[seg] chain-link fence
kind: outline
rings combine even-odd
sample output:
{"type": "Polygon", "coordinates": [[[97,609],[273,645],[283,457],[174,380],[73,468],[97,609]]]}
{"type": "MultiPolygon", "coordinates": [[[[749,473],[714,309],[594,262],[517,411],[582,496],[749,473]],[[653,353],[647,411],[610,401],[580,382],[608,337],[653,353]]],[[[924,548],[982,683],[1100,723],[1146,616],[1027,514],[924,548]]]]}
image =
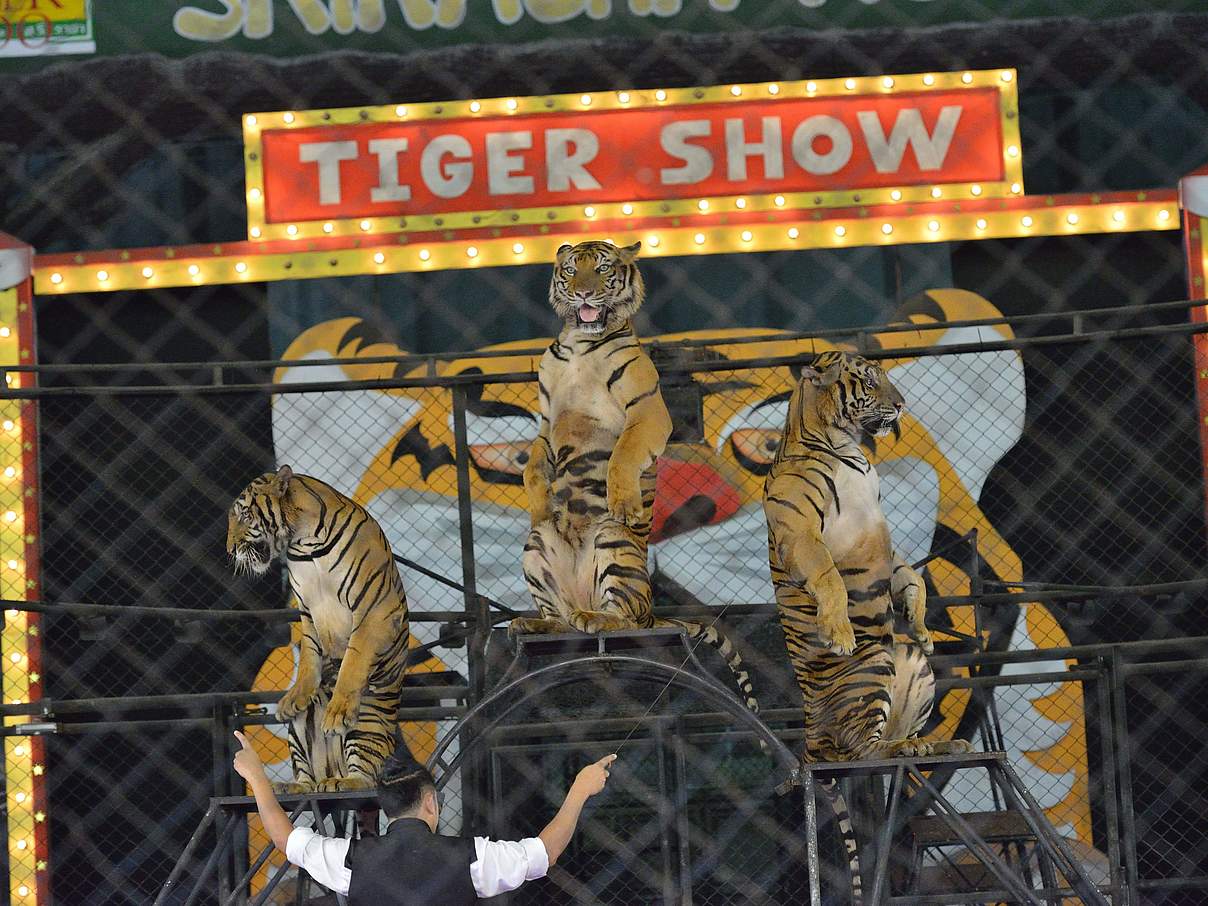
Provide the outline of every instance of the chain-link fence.
{"type": "MultiPolygon", "coordinates": [[[[799,363],[833,346],[881,358],[908,401],[903,437],[873,447],[895,543],[908,560],[925,561],[942,694],[927,732],[1005,751],[1094,879],[1142,904],[1200,903],[1205,889],[1202,660],[1176,640],[1202,634],[1205,595],[1192,581],[1204,574],[1205,512],[1182,236],[1170,229],[1081,232],[1074,211],[1060,234],[665,258],[644,231],[617,225],[601,235],[645,241],[647,300],[635,323],[659,368],[676,431],[660,464],[650,564],[658,614],[720,620],[752,670],[764,715],[793,751],[800,749],[800,701],[771,604],[761,495],[799,363]]],[[[282,462],[327,481],[370,508],[401,558],[417,642],[433,646],[403,691],[403,735],[420,759],[502,680],[513,655],[502,621],[531,606],[518,561],[529,522],[521,479],[538,402],[532,371],[554,322],[545,303],[550,265],[546,264],[38,296],[36,354],[40,515],[42,702],[4,708],[42,726],[41,736],[6,736],[6,754],[46,788],[37,810],[16,810],[27,776],[9,773],[7,805],[49,829],[50,851],[36,863],[54,903],[146,903],[162,885],[213,796],[244,791],[229,769],[229,730],[244,725],[278,780],[290,773],[275,700],[295,674],[297,632],[280,566],[258,581],[233,576],[223,544],[226,508],[250,478],[282,462]]],[[[0,228],[52,254],[191,244],[215,251],[249,236],[242,121],[247,113],[1004,68],[1015,72],[1025,195],[1164,193],[1208,158],[1208,16],[1189,3],[951,4],[545,0],[345,2],[151,4],[114,0],[97,12],[98,57],[0,61],[6,167],[0,173],[0,228]]],[[[650,709],[661,684],[593,677],[509,715],[449,782],[445,830],[515,835],[534,831],[582,761],[633,734],[611,789],[550,881],[517,891],[512,902],[800,902],[808,887],[800,795],[776,796],[769,757],[711,704],[675,688],[650,709]]],[[[256,824],[215,863],[215,883],[229,888],[266,838],[256,824]]],[[[955,776],[947,792],[969,812],[997,806],[993,787],[955,776]]],[[[0,49],[36,41],[16,2],[0,13],[0,49]]],[[[853,786],[858,832],[867,844],[878,821],[876,795],[853,786]]],[[[7,851],[17,856],[34,829],[7,822],[7,851]]],[[[731,680],[707,649],[698,656],[722,684],[731,680]]],[[[251,882],[259,891],[281,862],[275,856],[251,882]]],[[[26,903],[12,884],[0,902],[26,903]]]]}
{"type": "MultiPolygon", "coordinates": [[[[1074,845],[1095,882],[1120,888],[1203,875],[1193,793],[1205,768],[1193,742],[1171,744],[1172,708],[1132,700],[1161,690],[1117,668],[1128,711],[1108,714],[1097,690],[1109,680],[1076,671],[1107,656],[1104,643],[1194,635],[1203,591],[1177,582],[1199,578],[1203,533],[1186,304],[1011,321],[990,318],[956,291],[932,291],[911,300],[889,327],[808,335],[779,334],[665,339],[650,344],[676,430],[660,463],[650,562],[658,614],[719,620],[751,669],[764,716],[799,751],[800,699],[773,614],[761,496],[800,365],[825,348],[861,349],[882,362],[908,402],[901,436],[871,446],[897,550],[925,565],[942,691],[927,733],[1007,752],[1052,822],[1074,845]],[[1102,778],[1124,774],[1132,766],[1131,794],[1118,799],[1102,778]],[[1184,779],[1175,785],[1158,766],[1173,759],[1184,779]]],[[[296,669],[283,575],[235,578],[224,550],[225,510],[247,480],[281,462],[323,478],[364,504],[384,528],[402,565],[416,639],[434,646],[403,693],[403,734],[414,754],[426,759],[466,706],[499,687],[513,654],[500,622],[531,607],[518,559],[529,525],[520,476],[536,421],[535,344],[502,352],[376,361],[379,344],[354,347],[367,355],[250,365],[40,369],[37,397],[41,417],[46,601],[57,602],[43,621],[44,719],[53,887],[63,901],[136,902],[156,892],[198,823],[208,797],[243,791],[229,769],[229,730],[245,725],[277,779],[290,779],[283,730],[272,705],[296,669]],[[65,602],[116,605],[69,612],[65,602]]],[[[573,767],[637,730],[613,797],[596,806],[584,837],[548,886],[516,894],[516,901],[655,902],[751,902],[757,890],[779,903],[804,897],[800,796],[777,797],[772,762],[707,703],[648,683],[602,679],[568,687],[512,713],[488,735],[488,752],[463,764],[447,789],[446,830],[514,835],[538,830],[573,767]]],[[[947,794],[969,813],[1002,806],[986,783],[956,776],[947,794]]],[[[214,880],[230,885],[266,839],[254,824],[214,880]]],[[[719,682],[734,688],[723,663],[705,649],[697,655],[719,682]]],[[[1158,886],[1145,894],[1154,902],[1191,902],[1158,886]]],[[[278,864],[271,861],[252,882],[258,890],[278,864]]],[[[1196,697],[1179,696],[1199,722],[1196,697]]]]}

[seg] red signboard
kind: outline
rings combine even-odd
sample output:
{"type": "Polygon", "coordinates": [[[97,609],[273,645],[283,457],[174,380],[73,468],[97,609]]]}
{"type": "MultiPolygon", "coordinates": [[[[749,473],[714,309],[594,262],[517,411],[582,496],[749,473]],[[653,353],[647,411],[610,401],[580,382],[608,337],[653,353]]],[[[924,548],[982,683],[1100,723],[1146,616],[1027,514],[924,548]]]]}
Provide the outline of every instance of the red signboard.
{"type": "Polygon", "coordinates": [[[905,76],[539,98],[517,98],[347,110],[257,114],[247,118],[249,216],[253,238],[531,222],[698,214],[730,208],[795,208],[933,199],[948,193],[991,196],[1022,192],[1013,72],[905,76]]]}

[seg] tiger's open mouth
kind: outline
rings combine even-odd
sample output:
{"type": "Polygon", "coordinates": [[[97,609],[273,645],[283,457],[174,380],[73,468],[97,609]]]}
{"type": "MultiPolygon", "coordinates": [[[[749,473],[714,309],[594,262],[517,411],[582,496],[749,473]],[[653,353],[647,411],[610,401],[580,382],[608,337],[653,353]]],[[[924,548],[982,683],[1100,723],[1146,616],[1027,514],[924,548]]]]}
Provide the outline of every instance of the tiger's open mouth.
{"type": "Polygon", "coordinates": [[[259,542],[243,542],[236,545],[233,561],[234,572],[238,575],[249,573],[258,576],[264,575],[268,571],[271,561],[271,551],[267,544],[259,542]]]}
{"type": "Polygon", "coordinates": [[[866,432],[874,437],[884,437],[891,433],[895,436],[895,440],[901,440],[900,413],[894,412],[889,414],[876,414],[861,420],[861,426],[866,432]]]}
{"type": "Polygon", "coordinates": [[[603,332],[606,313],[603,308],[587,303],[582,303],[575,308],[577,325],[579,329],[589,333],[603,332]]]}

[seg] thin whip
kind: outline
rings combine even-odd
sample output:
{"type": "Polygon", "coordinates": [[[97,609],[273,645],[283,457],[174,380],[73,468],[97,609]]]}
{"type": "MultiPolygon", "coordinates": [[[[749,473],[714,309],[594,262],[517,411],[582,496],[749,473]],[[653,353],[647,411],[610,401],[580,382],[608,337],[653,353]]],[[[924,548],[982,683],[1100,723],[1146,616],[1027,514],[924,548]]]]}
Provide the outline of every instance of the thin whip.
{"type": "MultiPolygon", "coordinates": [[[[662,696],[674,682],[675,676],[673,675],[655,697],[643,715],[637,719],[632,729],[615,751],[617,755],[653,710],[662,696]]],[[[689,649],[688,653],[677,669],[681,670],[693,656],[700,643],[705,640],[708,630],[712,629],[728,608],[735,602],[731,601],[723,606],[706,629],[689,649]]]]}

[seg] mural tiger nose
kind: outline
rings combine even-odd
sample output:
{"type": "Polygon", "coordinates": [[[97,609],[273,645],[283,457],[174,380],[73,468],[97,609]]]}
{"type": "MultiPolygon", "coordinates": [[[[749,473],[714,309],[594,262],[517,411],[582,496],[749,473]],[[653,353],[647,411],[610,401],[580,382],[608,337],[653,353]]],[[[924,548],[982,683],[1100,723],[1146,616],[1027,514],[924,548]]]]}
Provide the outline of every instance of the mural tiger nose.
{"type": "Polygon", "coordinates": [[[738,486],[726,477],[714,461],[717,457],[709,451],[700,451],[684,445],[673,450],[669,447],[667,453],[659,459],[657,467],[657,493],[653,505],[650,543],[656,543],[703,526],[721,523],[738,513],[744,502],[738,486]]]}
{"type": "Polygon", "coordinates": [[[523,571],[539,616],[512,620],[511,633],[598,632],[671,626],[686,629],[694,643],[702,639],[716,648],[728,664],[749,708],[758,709],[748,675],[736,650],[714,627],[691,622],[657,619],[653,616],[647,554],[653,518],[657,462],[672,432],[671,418],[660,391],[658,371],[637,339],[631,320],[644,300],[644,285],[636,264],[640,243],[620,249],[609,242],[591,241],[558,249],[549,294],[550,304],[564,323],[558,337],[544,353],[539,368],[539,430],[523,472],[532,528],[524,548],[523,571]]]}

